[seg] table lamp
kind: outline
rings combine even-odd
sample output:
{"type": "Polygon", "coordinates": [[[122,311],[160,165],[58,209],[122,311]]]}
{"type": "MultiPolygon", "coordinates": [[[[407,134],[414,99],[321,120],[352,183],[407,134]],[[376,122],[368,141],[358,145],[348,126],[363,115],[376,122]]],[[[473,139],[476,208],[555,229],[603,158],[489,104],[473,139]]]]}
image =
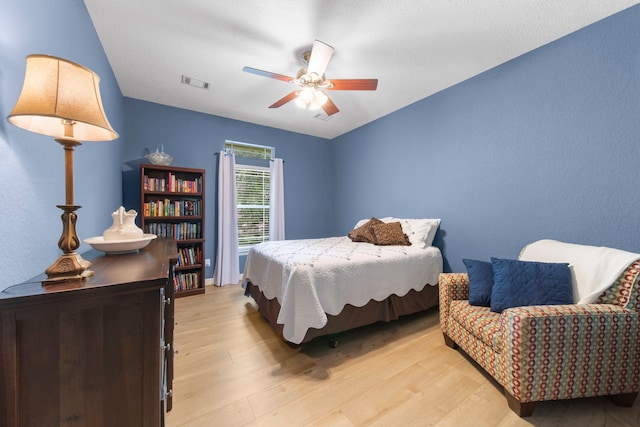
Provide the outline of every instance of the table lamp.
{"type": "Polygon", "coordinates": [[[99,90],[99,76],[91,70],[70,61],[52,56],[36,54],[27,56],[24,83],[18,100],[7,120],[14,125],[29,131],[53,137],[65,149],[65,184],[66,200],[64,205],[57,205],[63,212],[62,216],[63,232],[57,244],[63,253],[46,271],[47,279],[42,283],[46,285],[62,281],[82,279],[93,274],[90,269],[91,263],[83,259],[76,251],[80,244],[75,225],[77,220],[76,210],[81,207],[74,204],[73,163],[73,150],[84,141],[107,141],[116,139],[118,136],[109,123],[104,111],[99,90]]]}

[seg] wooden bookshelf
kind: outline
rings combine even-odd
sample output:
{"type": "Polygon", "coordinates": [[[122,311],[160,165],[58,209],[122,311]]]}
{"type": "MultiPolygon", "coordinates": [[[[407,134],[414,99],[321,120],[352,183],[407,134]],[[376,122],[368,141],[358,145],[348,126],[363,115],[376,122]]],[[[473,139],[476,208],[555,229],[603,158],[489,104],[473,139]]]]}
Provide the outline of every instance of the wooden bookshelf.
{"type": "Polygon", "coordinates": [[[205,170],[189,168],[144,164],[140,165],[140,195],[141,227],[145,233],[150,233],[175,240],[177,245],[178,259],[175,269],[174,286],[176,297],[198,294],[204,293],[205,270],[204,265],[204,248],[205,170]]]}

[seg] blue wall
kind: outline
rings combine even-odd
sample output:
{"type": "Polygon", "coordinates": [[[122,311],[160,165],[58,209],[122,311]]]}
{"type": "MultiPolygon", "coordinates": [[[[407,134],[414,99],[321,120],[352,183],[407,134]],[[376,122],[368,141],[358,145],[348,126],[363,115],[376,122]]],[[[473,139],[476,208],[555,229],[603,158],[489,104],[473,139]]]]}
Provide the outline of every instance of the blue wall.
{"type": "MultiPolygon", "coordinates": [[[[110,214],[121,205],[121,163],[124,140],[124,102],[116,81],[82,0],[58,0],[54,1],[32,0],[0,0],[0,118],[0,198],[3,204],[0,232],[2,239],[0,246],[0,290],[9,285],[21,282],[43,272],[60,254],[57,243],[62,231],[61,212],[56,205],[65,203],[64,162],[64,150],[53,139],[23,130],[8,123],[6,119],[17,100],[23,83],[26,55],[37,53],[59,56],[81,64],[95,71],[101,78],[101,91],[104,108],[112,126],[120,135],[119,140],[108,142],[87,142],[75,150],[75,203],[82,206],[78,213],[77,233],[81,239],[100,235],[112,222],[110,214]]],[[[84,244],[79,249],[80,253],[92,248],[84,244]]]]}
{"type": "Polygon", "coordinates": [[[101,234],[111,223],[110,213],[123,203],[129,208],[138,205],[137,168],[145,153],[160,144],[176,158],[174,165],[207,169],[206,257],[215,259],[217,153],[226,139],[275,146],[277,155],[285,159],[286,237],[303,238],[345,234],[359,219],[371,216],[438,217],[443,221],[435,242],[444,252],[446,270],[463,271],[462,258],[515,257],[524,244],[544,237],[580,243],[610,246],[640,252],[637,211],[640,204],[638,156],[640,152],[640,6],[634,7],[331,141],[136,100],[123,98],[82,1],[0,0],[0,151],[0,194],[5,206],[0,224],[2,267],[0,288],[41,273],[58,255],[57,244],[61,229],[57,205],[64,201],[63,150],[49,138],[17,129],[4,120],[12,109],[21,88],[27,54],[46,53],[65,57],[93,69],[100,75],[103,100],[109,120],[121,137],[115,142],[82,144],[75,152],[76,202],[84,207],[79,211],[78,233],[81,239],[101,234]]]}
{"type": "MultiPolygon", "coordinates": [[[[276,156],[284,160],[286,238],[291,239],[329,236],[333,227],[332,219],[331,190],[333,186],[331,150],[327,140],[252,124],[137,100],[125,98],[125,127],[127,135],[127,144],[124,151],[124,198],[127,209],[132,208],[139,210],[139,163],[147,163],[144,155],[162,143],[166,152],[174,156],[172,165],[206,169],[206,185],[205,257],[211,259],[212,265],[205,273],[207,278],[213,277],[213,269],[215,261],[217,226],[217,201],[218,153],[223,150],[225,139],[275,147],[276,156]]],[[[244,256],[241,260],[241,270],[244,264],[244,256]]]]}
{"type": "Polygon", "coordinates": [[[378,120],[332,141],[335,178],[335,233],[346,233],[358,219],[372,216],[421,217],[442,218],[441,230],[436,239],[446,258],[445,269],[464,272],[462,258],[516,257],[525,244],[545,237],[577,243],[611,246],[640,253],[639,211],[640,204],[640,7],[636,6],[378,120]]]}

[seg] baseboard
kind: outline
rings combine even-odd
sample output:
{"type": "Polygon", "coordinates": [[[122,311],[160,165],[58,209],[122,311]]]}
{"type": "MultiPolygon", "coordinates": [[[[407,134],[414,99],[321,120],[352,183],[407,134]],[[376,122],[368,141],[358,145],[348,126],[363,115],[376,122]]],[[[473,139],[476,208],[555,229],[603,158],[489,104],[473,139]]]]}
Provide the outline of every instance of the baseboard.
{"type": "MultiPolygon", "coordinates": [[[[205,283],[204,281],[205,286],[211,286],[215,285],[214,278],[212,277],[210,278],[205,278],[205,283]]],[[[238,285],[242,284],[242,276],[237,283],[238,285]]]]}

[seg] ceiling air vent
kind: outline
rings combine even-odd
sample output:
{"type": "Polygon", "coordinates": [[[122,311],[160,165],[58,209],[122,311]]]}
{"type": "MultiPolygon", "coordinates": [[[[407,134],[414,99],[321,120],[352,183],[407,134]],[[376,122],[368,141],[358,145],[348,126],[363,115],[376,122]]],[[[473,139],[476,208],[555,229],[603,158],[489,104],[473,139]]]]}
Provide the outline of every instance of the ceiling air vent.
{"type": "Polygon", "coordinates": [[[329,115],[321,113],[318,114],[313,117],[315,118],[324,121],[329,121],[333,116],[334,115],[329,115]]]}
{"type": "Polygon", "coordinates": [[[210,84],[207,82],[189,77],[184,75],[182,75],[181,82],[188,85],[198,88],[203,89],[209,89],[210,84]]]}

